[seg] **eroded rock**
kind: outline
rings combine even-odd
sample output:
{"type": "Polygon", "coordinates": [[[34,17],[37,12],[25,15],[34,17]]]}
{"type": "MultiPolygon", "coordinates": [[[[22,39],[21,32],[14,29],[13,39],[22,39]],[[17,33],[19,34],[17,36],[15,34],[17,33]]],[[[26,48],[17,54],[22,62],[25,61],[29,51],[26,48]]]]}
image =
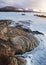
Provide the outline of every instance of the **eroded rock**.
{"type": "Polygon", "coordinates": [[[8,33],[8,25],[11,24],[12,21],[10,20],[0,20],[0,38],[6,40],[8,40],[7,31],[8,33]]]}
{"type": "Polygon", "coordinates": [[[10,61],[12,61],[8,64],[11,65],[18,65],[18,62],[16,58],[15,59],[15,55],[14,57],[10,57],[10,61]]]}
{"type": "Polygon", "coordinates": [[[17,56],[14,57],[18,60],[17,61],[18,65],[26,65],[26,61],[27,62],[24,58],[17,56]]]}
{"type": "Polygon", "coordinates": [[[16,53],[20,54],[33,49],[36,47],[37,47],[38,43],[37,39],[35,37],[30,34],[29,36],[29,34],[25,36],[20,36],[12,37],[11,40],[12,44],[13,43],[16,53]]]}
{"type": "Polygon", "coordinates": [[[9,57],[6,55],[2,55],[4,54],[0,55],[0,65],[9,65],[10,61],[9,57]]]}
{"type": "Polygon", "coordinates": [[[14,55],[18,54],[22,54],[28,51],[30,51],[38,46],[39,42],[33,35],[33,34],[30,33],[32,32],[19,26],[13,27],[9,27],[9,23],[8,25],[7,20],[4,22],[3,23],[3,19],[1,23],[0,21],[0,65],[26,65],[26,60],[24,60],[24,59],[20,57],[17,57],[14,55]]]}
{"type": "Polygon", "coordinates": [[[15,51],[13,47],[12,46],[12,45],[9,40],[7,41],[0,39],[0,55],[3,54],[3,55],[12,56],[15,54],[15,51]]]}

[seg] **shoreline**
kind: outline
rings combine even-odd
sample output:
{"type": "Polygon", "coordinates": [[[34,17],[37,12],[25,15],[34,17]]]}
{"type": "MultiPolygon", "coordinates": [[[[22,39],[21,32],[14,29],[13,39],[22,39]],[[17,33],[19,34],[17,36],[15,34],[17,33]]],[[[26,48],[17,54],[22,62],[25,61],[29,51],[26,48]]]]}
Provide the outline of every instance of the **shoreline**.
{"type": "Polygon", "coordinates": [[[34,16],[41,17],[42,18],[46,18],[46,16],[44,15],[39,15],[35,14],[34,16]]]}
{"type": "Polygon", "coordinates": [[[1,52],[0,52],[0,60],[1,60],[0,62],[0,64],[3,63],[2,65],[4,64],[4,62],[3,61],[4,61],[4,59],[7,61],[5,63],[9,65],[10,64],[11,65],[12,64],[12,65],[20,65],[21,62],[21,65],[26,65],[27,61],[23,57],[19,57],[19,54],[24,54],[24,53],[31,51],[34,49],[39,45],[39,42],[38,39],[31,33],[31,31],[28,30],[28,29],[23,28],[19,25],[15,27],[9,27],[9,24],[11,24],[12,21],[11,20],[0,20],[0,50],[1,52]],[[10,59],[10,61],[8,62],[8,59],[10,59]],[[2,59],[4,57],[4,59],[2,59]],[[3,52],[2,52],[3,51],[3,52]],[[2,56],[3,55],[3,56],[2,56]],[[18,56],[17,56],[18,55],[18,56]],[[12,59],[11,58],[12,58],[12,59]],[[2,60],[3,60],[3,61],[2,60]],[[11,62],[10,62],[11,61],[11,62]]]}

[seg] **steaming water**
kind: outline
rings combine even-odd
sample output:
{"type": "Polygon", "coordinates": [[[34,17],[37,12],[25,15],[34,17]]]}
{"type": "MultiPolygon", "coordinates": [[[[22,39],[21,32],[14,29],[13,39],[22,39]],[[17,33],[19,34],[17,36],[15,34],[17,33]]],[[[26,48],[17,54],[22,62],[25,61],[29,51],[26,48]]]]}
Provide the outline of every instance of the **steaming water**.
{"type": "MultiPolygon", "coordinates": [[[[16,12],[0,12],[0,19],[10,19],[10,20],[13,20],[14,22],[12,22],[12,24],[11,24],[12,26],[15,25],[15,23],[17,23],[18,22],[19,24],[23,24],[25,28],[26,27],[26,28],[30,28],[31,30],[33,30],[33,31],[38,31],[44,33],[44,35],[41,35],[39,34],[37,35],[36,33],[35,35],[38,39],[40,42],[39,46],[33,50],[29,52],[27,52],[21,56],[24,56],[24,57],[27,60],[27,64],[26,65],[46,65],[46,18],[40,18],[40,17],[37,17],[33,15],[36,14],[36,13],[24,13],[24,12],[20,12],[20,13],[17,12],[17,13],[16,12]],[[24,13],[25,15],[22,15],[22,13],[24,13]],[[18,21],[22,21],[22,22],[18,22],[18,21]],[[23,22],[24,21],[24,22],[23,22]]],[[[41,14],[40,12],[39,14],[41,14]]],[[[46,15],[45,13],[44,15],[46,15]]],[[[38,13],[37,13],[38,14],[38,13]]]]}

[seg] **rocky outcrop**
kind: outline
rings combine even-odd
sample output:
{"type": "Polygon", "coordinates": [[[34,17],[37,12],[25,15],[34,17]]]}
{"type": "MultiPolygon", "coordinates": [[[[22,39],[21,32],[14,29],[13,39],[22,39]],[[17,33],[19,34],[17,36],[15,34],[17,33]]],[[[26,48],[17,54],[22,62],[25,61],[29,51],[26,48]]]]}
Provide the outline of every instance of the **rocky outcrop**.
{"type": "Polygon", "coordinates": [[[15,57],[17,60],[18,65],[22,64],[20,65],[26,65],[26,63],[27,61],[23,58],[19,56],[16,55],[15,57]]]}
{"type": "Polygon", "coordinates": [[[31,31],[28,31],[25,29],[21,27],[10,27],[8,33],[11,43],[12,41],[13,46],[15,49],[16,53],[20,54],[33,49],[38,46],[39,42],[36,38],[37,37],[34,37],[32,33],[29,32],[31,31]]]}
{"type": "Polygon", "coordinates": [[[39,34],[44,35],[44,33],[37,31],[32,31],[33,34],[37,34],[38,35],[39,34]]]}
{"type": "Polygon", "coordinates": [[[19,57],[15,56],[15,50],[12,45],[10,41],[7,41],[0,39],[0,65],[26,65],[26,60],[24,60],[21,56],[21,58],[18,56],[19,57]]]}
{"type": "Polygon", "coordinates": [[[31,34],[30,33],[30,32],[23,28],[19,26],[15,27],[8,27],[8,24],[5,23],[7,22],[1,24],[1,26],[2,29],[0,31],[0,38],[6,41],[10,40],[10,41],[12,44],[13,48],[14,48],[16,53],[23,53],[30,50],[35,49],[33,48],[37,47],[38,43],[37,39],[31,34]]]}
{"type": "Polygon", "coordinates": [[[0,38],[6,40],[8,40],[7,31],[8,33],[8,25],[12,24],[10,23],[14,21],[8,20],[0,20],[0,38]]]}
{"type": "Polygon", "coordinates": [[[38,43],[37,39],[35,38],[34,37],[34,36],[30,34],[31,35],[19,36],[18,36],[11,38],[11,42],[13,43],[16,53],[20,54],[33,49],[36,47],[37,47],[38,43]]]}
{"type": "Polygon", "coordinates": [[[15,56],[14,57],[10,57],[10,61],[9,65],[18,65],[18,61],[15,56]]]}
{"type": "Polygon", "coordinates": [[[46,15],[43,15],[39,14],[41,15],[38,14],[33,15],[35,16],[43,18],[46,18],[46,15]]]}
{"type": "Polygon", "coordinates": [[[9,27],[9,23],[8,25],[7,21],[2,22],[4,21],[0,22],[0,65],[26,65],[26,60],[21,57],[17,56],[14,55],[21,54],[22,54],[28,51],[30,51],[36,47],[38,46],[39,42],[36,38],[36,37],[33,36],[33,34],[30,34],[32,33],[23,28],[19,26],[13,27],[9,27]]]}

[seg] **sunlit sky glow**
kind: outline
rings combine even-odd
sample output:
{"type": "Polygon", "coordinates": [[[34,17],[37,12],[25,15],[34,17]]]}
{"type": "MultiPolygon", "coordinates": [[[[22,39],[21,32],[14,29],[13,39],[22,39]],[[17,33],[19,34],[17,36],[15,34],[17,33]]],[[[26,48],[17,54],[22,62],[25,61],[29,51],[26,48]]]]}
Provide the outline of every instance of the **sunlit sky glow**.
{"type": "Polygon", "coordinates": [[[46,0],[0,0],[0,7],[9,6],[19,7],[23,8],[27,8],[36,9],[44,11],[46,11],[46,0]]]}

